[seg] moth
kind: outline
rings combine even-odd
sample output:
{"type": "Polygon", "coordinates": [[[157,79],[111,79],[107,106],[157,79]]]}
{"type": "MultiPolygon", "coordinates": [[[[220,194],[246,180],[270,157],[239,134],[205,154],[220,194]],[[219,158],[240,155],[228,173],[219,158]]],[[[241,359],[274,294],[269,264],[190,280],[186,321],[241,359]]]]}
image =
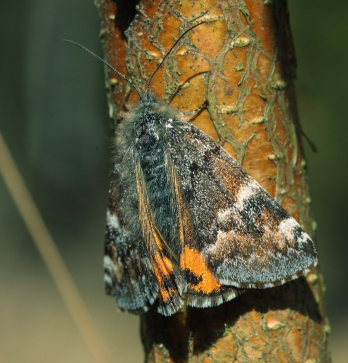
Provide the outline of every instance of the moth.
{"type": "Polygon", "coordinates": [[[139,103],[127,114],[125,119],[117,128],[115,139],[116,150],[111,177],[105,238],[104,274],[106,293],[114,297],[119,308],[134,313],[144,313],[152,307],[165,316],[175,314],[185,305],[199,308],[216,306],[237,297],[245,289],[260,289],[273,287],[295,279],[317,264],[317,252],[314,243],[294,218],[289,215],[265,189],[252,178],[235,159],[210,137],[192,124],[183,120],[179,113],[160,101],[150,90],[152,79],[168,55],[184,35],[198,24],[183,33],[165,56],[148,81],[145,92],[141,93],[129,79],[102,60],[110,68],[132,86],[140,97],[139,103]]]}

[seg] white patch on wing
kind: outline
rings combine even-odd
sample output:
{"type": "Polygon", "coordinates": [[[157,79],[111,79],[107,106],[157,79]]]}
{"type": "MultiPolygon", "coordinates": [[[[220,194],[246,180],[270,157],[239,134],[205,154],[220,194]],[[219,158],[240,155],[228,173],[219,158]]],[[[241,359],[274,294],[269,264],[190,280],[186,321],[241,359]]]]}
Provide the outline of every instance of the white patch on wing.
{"type": "Polygon", "coordinates": [[[229,208],[222,210],[218,211],[217,216],[217,220],[220,222],[227,222],[230,218],[232,214],[232,209],[230,208],[229,208]]]}
{"type": "Polygon", "coordinates": [[[297,242],[301,244],[303,244],[307,242],[309,238],[309,240],[311,240],[310,236],[305,232],[303,231],[301,234],[300,238],[297,239],[297,242]]]}
{"type": "Polygon", "coordinates": [[[287,240],[292,240],[294,239],[294,235],[293,230],[294,228],[299,226],[297,222],[294,218],[290,217],[281,222],[279,225],[278,229],[281,234],[285,236],[287,240]]]}
{"type": "Polygon", "coordinates": [[[235,205],[237,209],[242,210],[245,202],[260,191],[260,187],[257,183],[257,182],[253,180],[247,184],[242,186],[238,192],[237,196],[236,197],[236,203],[235,205]]]}
{"type": "Polygon", "coordinates": [[[107,212],[107,225],[116,229],[120,228],[119,221],[119,220],[116,214],[112,214],[108,209],[107,212]]]}
{"type": "MultiPolygon", "coordinates": [[[[231,233],[227,232],[226,232],[219,230],[217,234],[216,242],[215,245],[219,247],[220,243],[222,243],[227,239],[229,234],[231,233]]],[[[211,247],[216,248],[213,244],[211,247]]]]}
{"type": "Polygon", "coordinates": [[[109,274],[105,273],[104,276],[104,281],[107,285],[112,286],[112,281],[113,283],[112,279],[109,274]]]}
{"type": "Polygon", "coordinates": [[[217,255],[221,254],[221,250],[222,252],[226,247],[226,241],[228,244],[228,238],[232,233],[232,231],[226,232],[219,230],[217,231],[216,242],[213,244],[209,244],[205,249],[206,253],[209,254],[217,255]]]}
{"type": "Polygon", "coordinates": [[[172,122],[173,124],[173,119],[171,118],[170,117],[167,121],[167,123],[165,125],[166,128],[173,128],[172,122]]]}
{"type": "Polygon", "coordinates": [[[105,255],[104,258],[104,267],[107,272],[112,275],[114,275],[115,271],[115,267],[114,263],[111,258],[107,255],[105,255]]]}

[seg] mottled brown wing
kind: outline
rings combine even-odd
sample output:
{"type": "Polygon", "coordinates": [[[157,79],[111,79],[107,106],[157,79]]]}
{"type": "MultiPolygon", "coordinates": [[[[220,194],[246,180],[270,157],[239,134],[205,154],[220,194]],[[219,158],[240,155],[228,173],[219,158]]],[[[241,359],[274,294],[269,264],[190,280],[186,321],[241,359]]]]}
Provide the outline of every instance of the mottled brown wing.
{"type": "MultiPolygon", "coordinates": [[[[126,202],[122,197],[125,193],[125,189],[120,187],[118,183],[119,179],[119,175],[113,173],[109,195],[109,204],[107,212],[107,219],[105,236],[104,259],[104,280],[106,293],[114,297],[119,308],[123,310],[127,310],[134,313],[139,313],[146,312],[157,299],[159,289],[151,258],[148,252],[147,247],[144,243],[141,227],[138,216],[138,198],[135,192],[129,192],[129,188],[125,187],[128,193],[126,202]],[[125,209],[120,208],[121,203],[125,209]]],[[[135,175],[130,173],[128,177],[134,177],[135,182],[135,175]]]]}
{"type": "Polygon", "coordinates": [[[173,182],[177,199],[180,227],[179,235],[181,248],[180,263],[180,267],[186,283],[186,287],[185,291],[187,304],[194,307],[207,307],[216,306],[231,300],[243,292],[242,290],[229,286],[224,286],[216,277],[207,263],[206,259],[201,250],[194,247],[196,238],[191,219],[187,201],[184,196],[180,181],[174,166],[172,166],[173,170],[173,182]]]}
{"type": "Polygon", "coordinates": [[[166,132],[166,139],[170,149],[171,157],[175,166],[183,196],[187,206],[193,237],[185,242],[185,248],[201,253],[209,270],[221,284],[242,288],[263,288],[275,286],[295,278],[317,263],[317,255],[315,246],[308,235],[295,220],[219,145],[207,135],[193,125],[177,119],[166,132]]]}
{"type": "Polygon", "coordinates": [[[143,238],[143,243],[146,247],[147,252],[146,256],[149,256],[156,279],[158,287],[158,292],[156,304],[157,311],[162,314],[168,316],[178,311],[184,304],[184,300],[182,294],[185,289],[185,283],[179,265],[179,257],[174,247],[169,244],[161,233],[156,223],[156,219],[150,207],[149,199],[144,184],[142,172],[139,164],[136,168],[138,197],[139,199],[139,218],[141,223],[143,238]]]}
{"type": "Polygon", "coordinates": [[[114,297],[119,308],[135,313],[145,313],[153,304],[157,311],[164,315],[171,315],[180,309],[184,304],[182,293],[185,284],[178,263],[170,253],[165,241],[158,230],[149,206],[140,168],[136,166],[128,172],[127,178],[132,177],[133,181],[130,185],[117,183],[118,176],[114,173],[109,194],[109,206],[107,214],[107,222],[105,239],[104,262],[104,276],[106,292],[114,297]]]}

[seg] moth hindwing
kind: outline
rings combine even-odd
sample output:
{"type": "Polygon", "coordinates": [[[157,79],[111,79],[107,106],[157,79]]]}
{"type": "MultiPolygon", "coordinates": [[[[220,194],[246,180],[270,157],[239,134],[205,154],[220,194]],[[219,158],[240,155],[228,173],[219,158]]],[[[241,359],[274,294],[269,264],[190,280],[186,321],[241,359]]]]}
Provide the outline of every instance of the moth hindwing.
{"type": "Polygon", "coordinates": [[[159,102],[151,93],[147,92],[117,131],[116,142],[117,147],[109,197],[109,204],[105,244],[105,280],[107,293],[115,297],[118,307],[137,313],[145,312],[153,305],[163,315],[170,315],[178,311],[186,301],[189,306],[200,307],[214,306],[234,298],[245,288],[267,288],[282,284],[299,276],[317,263],[316,249],[310,237],[291,216],[220,146],[206,134],[193,125],[181,119],[178,114],[159,102]]]}

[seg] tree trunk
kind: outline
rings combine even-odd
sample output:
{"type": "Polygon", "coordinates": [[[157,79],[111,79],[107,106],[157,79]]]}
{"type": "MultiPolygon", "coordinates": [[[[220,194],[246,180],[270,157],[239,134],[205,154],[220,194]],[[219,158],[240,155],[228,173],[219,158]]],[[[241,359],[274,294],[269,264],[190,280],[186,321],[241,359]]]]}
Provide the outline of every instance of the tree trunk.
{"type": "MultiPolygon", "coordinates": [[[[225,147],[262,186],[278,200],[287,211],[301,223],[309,234],[314,235],[315,224],[309,215],[310,200],[306,178],[306,165],[301,144],[293,82],[296,64],[289,23],[286,1],[246,0],[201,0],[181,1],[159,0],[127,1],[97,0],[102,21],[101,36],[104,42],[106,58],[112,65],[132,79],[141,90],[145,83],[163,57],[180,34],[198,21],[206,21],[186,36],[155,77],[151,89],[166,102],[174,94],[172,106],[181,112],[194,110],[207,100],[209,106],[193,122],[225,147]]],[[[330,362],[328,347],[329,326],[323,307],[323,278],[316,268],[305,277],[276,288],[257,290],[249,290],[241,296],[216,308],[187,310],[168,318],[151,311],[142,316],[142,335],[147,362],[330,362]]],[[[137,102],[137,95],[122,81],[109,72],[107,79],[110,113],[115,120],[124,108],[137,102]]]]}

